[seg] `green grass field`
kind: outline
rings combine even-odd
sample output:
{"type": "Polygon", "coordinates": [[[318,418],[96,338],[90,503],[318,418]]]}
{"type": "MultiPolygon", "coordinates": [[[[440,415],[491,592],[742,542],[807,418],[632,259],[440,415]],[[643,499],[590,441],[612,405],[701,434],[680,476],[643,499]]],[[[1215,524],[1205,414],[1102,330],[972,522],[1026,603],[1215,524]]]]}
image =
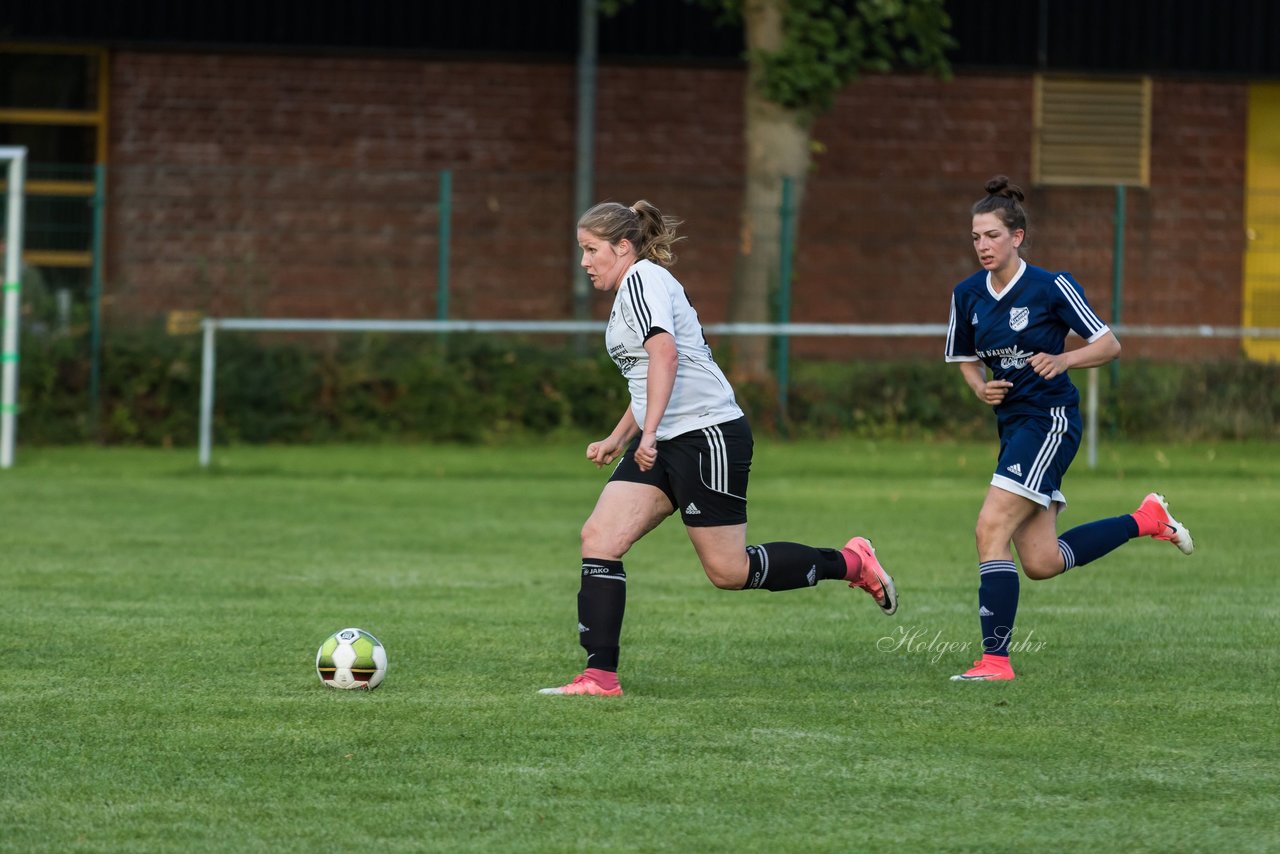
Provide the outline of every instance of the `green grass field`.
{"type": "Polygon", "coordinates": [[[900,613],[887,619],[864,594],[834,582],[791,593],[717,591],[705,580],[676,518],[629,553],[621,700],[538,696],[535,689],[564,681],[582,667],[576,634],[577,534],[605,476],[582,460],[582,441],[512,447],[220,448],[213,471],[198,471],[193,450],[20,449],[17,468],[0,474],[4,616],[0,689],[0,850],[9,851],[720,851],[1259,851],[1280,849],[1275,810],[1280,774],[1276,733],[1280,462],[1275,445],[1106,445],[1094,473],[1080,459],[1068,477],[1066,526],[1131,510],[1148,490],[1161,489],[1197,539],[1190,559],[1168,544],[1142,540],[1054,581],[1022,584],[1016,683],[951,684],[977,655],[976,570],[971,533],[994,453],[990,445],[759,442],[753,474],[750,539],[839,545],[856,532],[871,535],[902,593],[900,613]],[[373,631],[390,651],[388,679],[372,694],[326,690],[313,672],[315,649],[330,632],[349,625],[373,631]]]}

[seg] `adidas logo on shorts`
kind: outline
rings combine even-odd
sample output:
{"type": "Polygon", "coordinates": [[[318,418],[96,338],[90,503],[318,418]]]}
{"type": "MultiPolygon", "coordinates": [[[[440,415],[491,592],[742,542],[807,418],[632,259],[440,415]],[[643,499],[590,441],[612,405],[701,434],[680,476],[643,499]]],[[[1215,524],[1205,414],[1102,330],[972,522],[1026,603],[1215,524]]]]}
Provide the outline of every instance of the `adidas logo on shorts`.
{"type": "Polygon", "coordinates": [[[1015,463],[1014,465],[1008,466],[1006,470],[1016,476],[1021,477],[1023,473],[1021,467],[1019,463],[1015,463]]]}
{"type": "Polygon", "coordinates": [[[687,515],[700,515],[701,511],[697,508],[695,504],[691,502],[687,507],[684,512],[687,515]]]}

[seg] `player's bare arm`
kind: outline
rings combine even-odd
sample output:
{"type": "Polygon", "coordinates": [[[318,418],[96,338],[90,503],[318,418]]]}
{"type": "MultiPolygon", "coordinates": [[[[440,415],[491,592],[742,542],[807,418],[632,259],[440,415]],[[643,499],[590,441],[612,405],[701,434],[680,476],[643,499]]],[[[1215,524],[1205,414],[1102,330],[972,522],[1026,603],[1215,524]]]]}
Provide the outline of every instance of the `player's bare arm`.
{"type": "Polygon", "coordinates": [[[1003,400],[1012,386],[1011,382],[1004,380],[988,380],[985,365],[979,361],[958,363],[964,379],[979,400],[991,406],[999,405],[1003,400]]]}
{"type": "Polygon", "coordinates": [[[617,425],[610,435],[605,439],[589,444],[586,451],[587,460],[594,463],[598,468],[613,462],[639,430],[629,404],[617,425]]]}
{"type": "Polygon", "coordinates": [[[1121,349],[1120,343],[1114,334],[1109,331],[1095,341],[1077,349],[1054,355],[1038,353],[1031,357],[1028,363],[1038,375],[1046,379],[1050,379],[1072,368],[1084,368],[1100,366],[1108,363],[1117,357],[1121,349]]]}
{"type": "Polygon", "coordinates": [[[648,404],[640,442],[635,454],[636,461],[642,471],[650,470],[657,461],[657,431],[667,407],[674,387],[679,355],[674,337],[670,333],[661,332],[645,340],[644,347],[649,357],[649,368],[647,377],[646,390],[648,404]]]}

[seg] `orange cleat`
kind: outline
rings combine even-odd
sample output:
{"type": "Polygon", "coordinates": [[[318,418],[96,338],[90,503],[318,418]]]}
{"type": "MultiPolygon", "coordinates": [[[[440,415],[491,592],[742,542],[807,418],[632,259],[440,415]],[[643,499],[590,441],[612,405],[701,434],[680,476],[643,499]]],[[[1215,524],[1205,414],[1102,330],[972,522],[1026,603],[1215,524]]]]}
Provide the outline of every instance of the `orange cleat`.
{"type": "Polygon", "coordinates": [[[604,687],[589,675],[583,673],[574,678],[571,682],[563,686],[540,689],[537,693],[545,695],[580,695],[610,697],[624,695],[620,686],[609,688],[604,687]]]}
{"type": "Polygon", "coordinates": [[[974,663],[974,667],[964,673],[951,676],[951,681],[1010,681],[1016,678],[1009,657],[984,654],[982,658],[974,663]]]}
{"type": "Polygon", "coordinates": [[[1155,539],[1171,542],[1187,555],[1193,554],[1194,542],[1188,529],[1180,523],[1169,513],[1167,501],[1163,495],[1153,492],[1146,496],[1134,516],[1144,516],[1157,526],[1156,532],[1150,535],[1155,539]]]}
{"type": "Polygon", "coordinates": [[[857,573],[845,576],[850,586],[864,589],[874,598],[877,604],[886,615],[894,615],[898,606],[897,592],[892,578],[884,569],[876,557],[874,548],[869,540],[863,537],[855,537],[848,542],[843,549],[857,555],[861,560],[861,568],[857,573]]]}

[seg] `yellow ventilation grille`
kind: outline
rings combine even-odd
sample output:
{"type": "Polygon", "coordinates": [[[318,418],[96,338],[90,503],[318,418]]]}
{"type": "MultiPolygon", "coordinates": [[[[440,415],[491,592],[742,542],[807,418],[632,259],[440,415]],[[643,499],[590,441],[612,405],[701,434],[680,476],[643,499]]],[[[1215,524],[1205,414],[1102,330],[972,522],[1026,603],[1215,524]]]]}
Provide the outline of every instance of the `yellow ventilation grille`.
{"type": "Polygon", "coordinates": [[[1149,152],[1151,85],[1149,78],[1111,79],[1048,77],[1039,74],[1035,79],[1033,169],[1034,182],[1044,185],[1106,185],[1148,186],[1149,181],[1149,152]]]}

